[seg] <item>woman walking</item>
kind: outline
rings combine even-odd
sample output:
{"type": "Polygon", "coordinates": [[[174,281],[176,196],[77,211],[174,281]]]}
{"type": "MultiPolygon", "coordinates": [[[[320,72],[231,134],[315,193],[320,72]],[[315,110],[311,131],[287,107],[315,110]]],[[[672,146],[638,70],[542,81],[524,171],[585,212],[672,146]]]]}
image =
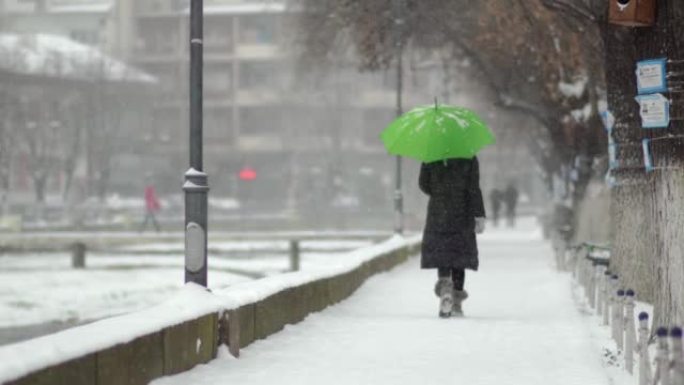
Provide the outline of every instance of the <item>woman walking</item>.
{"type": "Polygon", "coordinates": [[[476,233],[483,233],[485,226],[485,212],[481,190],[479,184],[479,161],[475,157],[471,159],[450,159],[422,164],[419,180],[420,189],[430,197],[422,247],[421,267],[425,269],[438,269],[438,280],[435,287],[435,293],[440,298],[439,317],[463,316],[462,303],[468,296],[464,286],[466,269],[477,270],[479,265],[476,233]]]}

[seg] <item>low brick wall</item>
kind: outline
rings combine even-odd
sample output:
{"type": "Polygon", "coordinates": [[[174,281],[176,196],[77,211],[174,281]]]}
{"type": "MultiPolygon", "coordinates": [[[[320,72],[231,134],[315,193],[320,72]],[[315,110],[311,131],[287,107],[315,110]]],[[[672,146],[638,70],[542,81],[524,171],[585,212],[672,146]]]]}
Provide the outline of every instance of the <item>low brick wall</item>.
{"type": "Polygon", "coordinates": [[[194,320],[188,321],[107,349],[39,371],[9,383],[13,385],[95,385],[146,384],[155,378],[179,373],[190,369],[200,363],[208,362],[216,356],[218,336],[218,313],[211,313],[194,320]]]}
{"type": "Polygon", "coordinates": [[[406,261],[412,255],[419,251],[419,243],[401,250],[379,256],[344,274],[307,283],[275,294],[255,303],[249,304],[227,311],[223,320],[222,343],[228,345],[232,354],[238,356],[239,349],[247,346],[257,340],[265,338],[283,329],[285,325],[298,323],[311,313],[320,311],[349,297],[371,276],[386,271],[406,261]]]}
{"type": "Polygon", "coordinates": [[[376,256],[350,271],[330,277],[315,280],[288,288],[256,301],[233,308],[224,308],[134,339],[128,342],[106,348],[88,355],[33,372],[21,378],[3,383],[10,385],[106,385],[112,384],[143,385],[156,378],[189,370],[199,364],[208,362],[215,358],[220,344],[226,344],[233,355],[239,356],[239,350],[257,340],[265,338],[283,329],[285,325],[298,323],[312,313],[320,311],[349,297],[371,276],[388,270],[402,263],[419,251],[420,243],[416,241],[405,246],[376,256]]]}

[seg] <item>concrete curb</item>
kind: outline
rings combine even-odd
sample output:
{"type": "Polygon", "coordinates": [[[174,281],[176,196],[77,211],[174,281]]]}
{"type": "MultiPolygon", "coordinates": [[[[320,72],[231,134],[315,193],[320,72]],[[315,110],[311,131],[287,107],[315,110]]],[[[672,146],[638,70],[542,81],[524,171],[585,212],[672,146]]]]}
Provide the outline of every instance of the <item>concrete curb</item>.
{"type": "Polygon", "coordinates": [[[421,248],[419,241],[376,256],[352,270],[342,274],[305,283],[280,291],[260,300],[220,312],[212,312],[153,333],[138,337],[129,342],[110,347],[54,366],[36,371],[16,380],[4,384],[9,385],[108,385],[112,384],[144,385],[156,378],[189,370],[199,364],[206,363],[215,358],[220,344],[226,344],[233,355],[238,357],[240,350],[257,340],[265,338],[283,329],[285,325],[298,323],[312,313],[320,311],[349,297],[371,276],[387,271],[404,262],[421,248]]]}

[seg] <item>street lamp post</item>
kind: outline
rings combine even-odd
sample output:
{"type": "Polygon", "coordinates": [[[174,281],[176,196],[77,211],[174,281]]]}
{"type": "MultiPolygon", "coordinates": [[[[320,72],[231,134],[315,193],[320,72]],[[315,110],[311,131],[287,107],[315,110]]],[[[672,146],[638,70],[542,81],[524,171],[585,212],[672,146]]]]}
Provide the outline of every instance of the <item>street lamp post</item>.
{"type": "MultiPolygon", "coordinates": [[[[404,0],[394,0],[395,9],[394,24],[397,71],[396,87],[396,117],[402,116],[403,110],[403,56],[404,44],[403,40],[404,18],[404,0]]],[[[403,205],[402,182],[402,159],[398,155],[395,160],[395,186],[394,199],[395,225],[394,229],[396,234],[402,234],[404,229],[403,220],[403,205]]]]}
{"type": "Polygon", "coordinates": [[[185,181],[183,188],[185,195],[185,282],[192,282],[207,287],[207,255],[208,181],[207,174],[203,172],[203,136],[202,132],[203,124],[203,6],[203,0],[191,0],[190,23],[190,129],[189,151],[190,161],[190,168],[185,174],[185,181]]]}

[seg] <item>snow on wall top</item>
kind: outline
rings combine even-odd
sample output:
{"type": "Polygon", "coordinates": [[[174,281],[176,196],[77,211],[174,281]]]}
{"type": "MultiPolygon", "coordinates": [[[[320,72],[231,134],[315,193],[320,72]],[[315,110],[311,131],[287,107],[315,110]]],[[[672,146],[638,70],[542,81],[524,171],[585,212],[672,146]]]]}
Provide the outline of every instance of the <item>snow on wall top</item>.
{"type": "MultiPolygon", "coordinates": [[[[204,14],[238,14],[236,15],[245,14],[270,13],[281,13],[285,11],[286,7],[284,3],[276,2],[254,2],[250,3],[219,4],[206,4],[204,10],[204,14]]],[[[185,10],[189,13],[189,8],[185,10]]]]}
{"type": "Polygon", "coordinates": [[[152,76],[129,66],[104,54],[100,51],[62,36],[46,34],[22,34],[0,33],[0,70],[17,74],[53,77],[80,80],[102,80],[114,82],[155,83],[156,79],[152,76]]]}
{"type": "Polygon", "coordinates": [[[4,383],[21,377],[38,370],[120,344],[129,342],[141,336],[153,333],[167,327],[200,317],[221,309],[219,299],[197,285],[188,284],[178,295],[162,304],[143,311],[137,312],[123,316],[106,319],[90,324],[70,329],[54,334],[11,345],[0,347],[0,383],[4,383]]]}
{"type": "Polygon", "coordinates": [[[258,301],[283,290],[317,280],[330,277],[351,271],[365,262],[387,253],[420,242],[420,236],[405,238],[396,236],[383,243],[360,249],[339,257],[339,262],[323,269],[284,274],[233,286],[227,289],[211,293],[196,285],[189,284],[178,294],[166,302],[143,311],[106,319],[39,338],[0,347],[0,384],[14,380],[39,370],[106,349],[190,320],[215,312],[220,312],[258,301]]]}
{"type": "Polygon", "coordinates": [[[221,297],[226,310],[236,309],[244,305],[259,301],[269,296],[284,290],[318,280],[344,274],[379,256],[419,242],[422,237],[416,236],[409,238],[394,236],[385,242],[356,250],[341,256],[324,268],[314,270],[310,269],[304,271],[281,274],[256,281],[249,281],[237,284],[223,290],[214,292],[221,297]]]}
{"type": "Polygon", "coordinates": [[[73,4],[55,5],[50,7],[49,12],[56,13],[105,13],[110,12],[113,6],[111,2],[107,3],[93,4],[73,4]]]}

